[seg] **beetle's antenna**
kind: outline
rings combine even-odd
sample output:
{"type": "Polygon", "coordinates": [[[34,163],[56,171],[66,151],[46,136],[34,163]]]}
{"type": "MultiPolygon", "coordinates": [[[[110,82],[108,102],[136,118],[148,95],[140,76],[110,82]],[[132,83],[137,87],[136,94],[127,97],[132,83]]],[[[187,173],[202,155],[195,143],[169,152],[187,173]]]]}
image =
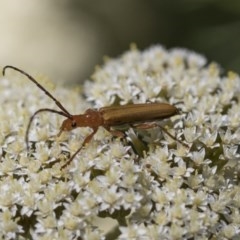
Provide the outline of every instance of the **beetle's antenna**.
{"type": "MultiPolygon", "coordinates": [[[[13,66],[8,65],[4,67],[2,72],[4,77],[6,69],[9,68],[14,69],[14,70],[19,72],[26,76],[26,77],[34,83],[49,97],[53,100],[56,104],[65,114],[64,116],[66,116],[68,118],[72,118],[72,116],[62,105],[54,96],[50,93],[40,84],[30,75],[24,71],[18,68],[13,66]]],[[[59,112],[54,110],[54,111],[51,112],[54,112],[62,115],[64,115],[59,112]]],[[[49,109],[45,111],[49,111],[51,109],[49,109]]]]}
{"type": "Polygon", "coordinates": [[[26,147],[27,145],[27,150],[29,150],[29,134],[30,128],[34,119],[36,116],[37,115],[42,112],[52,112],[66,117],[69,118],[68,114],[64,113],[66,112],[59,111],[52,109],[46,108],[42,108],[44,109],[40,109],[35,112],[31,117],[28,124],[25,137],[26,147]]]}

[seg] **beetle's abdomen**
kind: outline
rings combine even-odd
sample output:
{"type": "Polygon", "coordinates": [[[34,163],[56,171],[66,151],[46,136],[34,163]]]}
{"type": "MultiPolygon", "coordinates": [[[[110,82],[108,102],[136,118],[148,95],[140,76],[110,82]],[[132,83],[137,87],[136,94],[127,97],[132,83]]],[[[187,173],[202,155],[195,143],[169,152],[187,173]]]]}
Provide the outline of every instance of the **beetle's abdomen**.
{"type": "Polygon", "coordinates": [[[110,126],[115,126],[123,124],[127,124],[141,122],[147,122],[157,120],[159,120],[170,117],[178,113],[178,109],[174,106],[169,104],[163,103],[152,103],[146,104],[148,103],[144,104],[132,104],[120,106],[112,107],[104,107],[100,109],[99,110],[102,116],[105,125],[110,126]]]}

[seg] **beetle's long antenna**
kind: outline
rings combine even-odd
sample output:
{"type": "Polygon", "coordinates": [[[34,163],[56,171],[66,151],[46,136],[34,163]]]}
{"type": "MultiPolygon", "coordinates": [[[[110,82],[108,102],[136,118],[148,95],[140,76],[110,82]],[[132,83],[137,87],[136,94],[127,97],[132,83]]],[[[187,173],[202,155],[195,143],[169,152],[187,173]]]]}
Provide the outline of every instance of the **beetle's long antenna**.
{"type": "Polygon", "coordinates": [[[42,108],[44,109],[40,109],[35,112],[31,117],[28,124],[25,137],[25,141],[27,146],[27,150],[29,150],[29,133],[31,125],[36,115],[42,112],[48,111],[46,112],[52,112],[66,117],[69,118],[68,114],[64,113],[66,112],[59,111],[52,109],[46,108],[42,108]]]}
{"type": "MultiPolygon", "coordinates": [[[[42,85],[37,82],[34,78],[24,71],[18,68],[13,66],[8,65],[4,67],[2,72],[4,77],[6,69],[9,68],[14,69],[14,70],[19,72],[26,76],[26,77],[34,83],[43,91],[44,91],[45,94],[53,100],[60,109],[64,112],[66,117],[69,118],[73,117],[72,116],[62,105],[56,98],[45,89],[42,85]]],[[[53,112],[57,112],[56,113],[58,112],[54,110],[53,112]]],[[[58,113],[60,114],[59,111],[58,113]]],[[[63,115],[62,113],[61,115],[63,115]]]]}

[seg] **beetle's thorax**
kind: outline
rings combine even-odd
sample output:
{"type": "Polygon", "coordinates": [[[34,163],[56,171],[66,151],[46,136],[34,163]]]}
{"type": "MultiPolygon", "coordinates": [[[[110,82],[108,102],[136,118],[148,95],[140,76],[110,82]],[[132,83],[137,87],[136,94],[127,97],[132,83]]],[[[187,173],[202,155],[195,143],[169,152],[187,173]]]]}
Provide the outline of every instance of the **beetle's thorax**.
{"type": "Polygon", "coordinates": [[[100,115],[99,111],[91,109],[87,109],[84,114],[77,115],[73,115],[73,120],[75,120],[77,124],[77,127],[85,127],[98,128],[98,127],[103,125],[103,120],[101,114],[100,115]]]}
{"type": "Polygon", "coordinates": [[[60,126],[60,131],[58,135],[59,135],[63,132],[61,131],[70,131],[78,127],[89,127],[93,129],[97,129],[98,127],[103,125],[103,119],[101,115],[98,111],[92,109],[88,109],[84,114],[75,115],[71,115],[70,117],[64,120],[61,127],[60,126]]]}

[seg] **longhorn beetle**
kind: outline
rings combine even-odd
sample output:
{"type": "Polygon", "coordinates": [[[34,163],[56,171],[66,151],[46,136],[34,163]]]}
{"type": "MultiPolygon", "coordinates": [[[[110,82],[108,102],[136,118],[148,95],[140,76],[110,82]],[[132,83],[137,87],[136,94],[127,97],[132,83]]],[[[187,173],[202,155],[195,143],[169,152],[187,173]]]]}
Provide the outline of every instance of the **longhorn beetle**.
{"type": "Polygon", "coordinates": [[[74,115],[70,114],[56,98],[50,93],[31,76],[24,71],[16,67],[8,65],[3,68],[3,76],[5,75],[5,71],[9,68],[19,72],[26,76],[30,80],[34,83],[49,97],[54,101],[61,111],[58,111],[54,109],[46,108],[42,108],[38,110],[32,115],[30,119],[27,127],[25,139],[27,147],[27,150],[29,150],[29,131],[34,118],[38,114],[42,112],[50,112],[58,114],[67,118],[61,124],[60,131],[56,136],[60,136],[63,131],[70,131],[78,127],[90,127],[93,131],[87,136],[85,138],[81,146],[69,159],[61,168],[62,169],[68,165],[87,143],[89,143],[101,125],[103,127],[114,135],[120,137],[124,136],[123,132],[112,129],[114,127],[125,124],[129,124],[131,126],[138,124],[134,127],[146,129],[151,128],[157,126],[159,127],[172,138],[178,141],[185,146],[186,144],[178,140],[172,135],[163,128],[153,123],[155,120],[159,120],[163,119],[168,118],[179,113],[178,109],[174,106],[166,103],[156,103],[134,104],[123,105],[117,106],[103,107],[97,110],[95,109],[87,109],[84,114],[74,115]]]}

